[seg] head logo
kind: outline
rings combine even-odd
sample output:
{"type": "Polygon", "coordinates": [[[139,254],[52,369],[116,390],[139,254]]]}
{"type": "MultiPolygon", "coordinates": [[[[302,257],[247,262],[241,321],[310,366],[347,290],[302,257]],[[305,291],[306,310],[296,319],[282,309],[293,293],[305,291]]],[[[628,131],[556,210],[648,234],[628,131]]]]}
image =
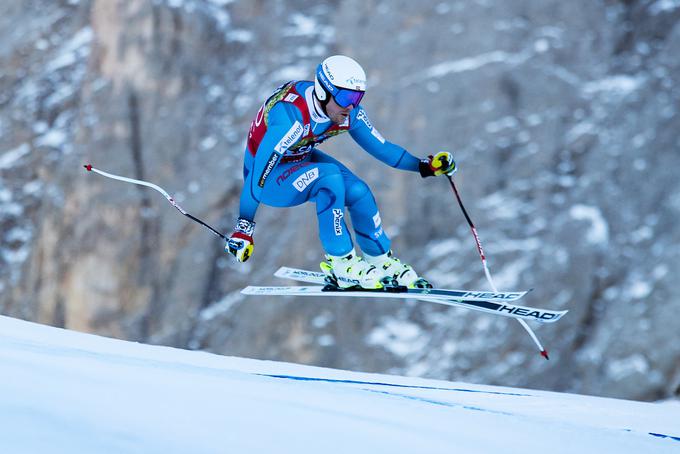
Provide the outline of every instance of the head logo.
{"type": "Polygon", "coordinates": [[[360,109],[356,117],[359,120],[364,122],[368,128],[373,128],[373,127],[365,111],[366,110],[360,109]]]}
{"type": "Polygon", "coordinates": [[[330,80],[334,80],[334,77],[332,73],[329,68],[327,63],[325,63],[324,66],[325,74],[327,74],[330,79],[330,80]]]}

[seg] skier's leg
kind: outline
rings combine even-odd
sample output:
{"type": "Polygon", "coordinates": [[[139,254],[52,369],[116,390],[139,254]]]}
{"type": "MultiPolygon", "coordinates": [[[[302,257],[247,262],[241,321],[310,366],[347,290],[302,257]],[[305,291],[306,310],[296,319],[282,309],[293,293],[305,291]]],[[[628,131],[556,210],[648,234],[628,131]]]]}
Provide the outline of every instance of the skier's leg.
{"type": "Polygon", "coordinates": [[[332,164],[323,164],[319,163],[314,166],[318,171],[318,176],[310,186],[309,193],[309,200],[315,201],[319,228],[319,236],[323,247],[327,254],[334,256],[344,256],[350,253],[353,249],[352,241],[344,219],[345,189],[342,177],[337,167],[332,164]]]}
{"type": "Polygon", "coordinates": [[[380,270],[385,277],[394,277],[399,285],[404,285],[410,287],[431,287],[428,281],[418,275],[410,265],[401,262],[392,252],[390,248],[391,243],[383,229],[377,205],[369,187],[346,167],[338,161],[316,149],[313,156],[314,160],[335,164],[341,172],[345,186],[345,202],[351,214],[357,242],[364,253],[365,260],[380,270]]]}
{"type": "Polygon", "coordinates": [[[344,220],[345,190],[343,179],[336,165],[328,163],[318,163],[307,160],[299,163],[282,163],[278,165],[268,178],[263,189],[261,202],[273,207],[289,207],[296,206],[308,201],[314,201],[317,206],[317,216],[319,224],[319,234],[322,245],[326,253],[333,255],[346,255],[353,249],[352,240],[344,220]]]}
{"type": "Polygon", "coordinates": [[[346,179],[346,203],[352,219],[352,223],[356,236],[357,242],[364,253],[373,256],[379,255],[389,252],[391,245],[391,241],[384,231],[379,211],[374,197],[366,183],[355,177],[346,179]]]}
{"type": "Polygon", "coordinates": [[[342,174],[338,166],[332,163],[310,161],[302,164],[300,168],[293,167],[277,171],[271,187],[277,186],[278,191],[263,191],[267,194],[272,193],[264,202],[276,206],[294,203],[298,204],[302,198],[316,203],[320,239],[328,261],[322,263],[322,269],[342,287],[358,286],[366,288],[382,288],[383,275],[376,267],[369,264],[355,253],[350,235],[344,219],[345,195],[346,191],[342,174]]]}
{"type": "Polygon", "coordinates": [[[261,202],[267,205],[275,207],[291,207],[299,205],[309,200],[310,195],[308,190],[310,183],[319,177],[319,167],[308,161],[289,163],[280,163],[272,172],[266,182],[262,192],[262,198],[261,202]]]}
{"type": "Polygon", "coordinates": [[[368,186],[344,165],[335,159],[320,151],[315,149],[313,160],[320,162],[332,163],[337,166],[342,176],[345,188],[345,203],[349,210],[357,242],[364,253],[369,255],[376,256],[387,253],[390,249],[391,242],[383,230],[379,211],[375,199],[368,186]]]}
{"type": "Polygon", "coordinates": [[[344,181],[339,169],[336,165],[329,163],[315,163],[315,168],[319,168],[319,176],[310,187],[310,199],[316,202],[320,238],[326,253],[327,262],[321,262],[321,268],[337,285],[344,287],[359,286],[365,288],[383,288],[383,274],[376,267],[369,264],[355,253],[349,233],[344,220],[345,190],[344,181]]]}

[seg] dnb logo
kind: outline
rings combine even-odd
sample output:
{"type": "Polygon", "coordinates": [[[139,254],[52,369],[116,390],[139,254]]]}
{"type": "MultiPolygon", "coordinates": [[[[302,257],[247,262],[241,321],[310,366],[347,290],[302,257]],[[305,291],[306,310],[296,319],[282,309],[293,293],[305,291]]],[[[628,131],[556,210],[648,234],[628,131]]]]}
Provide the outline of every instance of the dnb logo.
{"type": "Polygon", "coordinates": [[[302,192],[315,180],[319,177],[319,170],[316,166],[315,168],[309,170],[305,172],[292,183],[295,188],[300,192],[302,192]]]}
{"type": "Polygon", "coordinates": [[[334,208],[333,211],[333,215],[334,219],[333,221],[334,227],[334,231],[336,236],[341,236],[343,232],[342,227],[342,220],[344,216],[343,210],[341,209],[334,208]]]}

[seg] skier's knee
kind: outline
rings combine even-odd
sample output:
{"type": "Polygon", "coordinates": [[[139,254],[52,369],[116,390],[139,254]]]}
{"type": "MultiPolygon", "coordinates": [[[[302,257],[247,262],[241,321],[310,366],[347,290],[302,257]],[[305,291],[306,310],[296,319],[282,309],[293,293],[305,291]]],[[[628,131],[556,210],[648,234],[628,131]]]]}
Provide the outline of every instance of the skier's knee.
{"type": "Polygon", "coordinates": [[[337,194],[344,192],[345,188],[344,182],[341,174],[335,165],[330,170],[324,169],[315,184],[315,193],[324,190],[337,194]]]}
{"type": "Polygon", "coordinates": [[[347,188],[346,197],[346,202],[348,206],[351,206],[362,199],[367,196],[371,196],[371,191],[367,184],[362,181],[363,180],[357,180],[352,182],[347,188]]]}
{"type": "Polygon", "coordinates": [[[340,198],[344,198],[344,183],[341,175],[339,173],[335,174],[323,174],[315,183],[312,191],[312,198],[317,204],[317,213],[321,213],[324,212],[332,206],[336,205],[336,201],[340,198]]]}

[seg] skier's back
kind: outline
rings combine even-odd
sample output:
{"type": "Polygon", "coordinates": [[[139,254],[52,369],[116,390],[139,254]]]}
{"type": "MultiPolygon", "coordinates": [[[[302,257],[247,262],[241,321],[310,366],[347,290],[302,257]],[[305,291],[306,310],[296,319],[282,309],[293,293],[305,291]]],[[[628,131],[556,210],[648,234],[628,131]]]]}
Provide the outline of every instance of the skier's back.
{"type": "Polygon", "coordinates": [[[451,173],[456,170],[451,154],[444,151],[421,161],[401,147],[385,140],[372,125],[360,103],[366,89],[366,76],[360,64],[348,57],[338,55],[327,58],[317,69],[315,81],[291,81],[278,88],[261,107],[251,125],[244,157],[244,185],[241,194],[239,220],[225,248],[240,261],[248,260],[253,250],[254,217],[260,202],[275,207],[289,207],[312,201],[316,203],[321,243],[326,253],[326,261],[320,265],[331,281],[342,287],[355,286],[375,288],[398,285],[413,287],[426,287],[431,285],[409,266],[399,261],[390,250],[391,242],[384,231],[376,202],[368,186],[340,162],[319,150],[317,146],[329,138],[347,132],[362,148],[381,161],[397,169],[419,172],[423,177],[451,173]],[[365,256],[357,255],[344,220],[345,206],[350,212],[356,241],[365,256]]]}

